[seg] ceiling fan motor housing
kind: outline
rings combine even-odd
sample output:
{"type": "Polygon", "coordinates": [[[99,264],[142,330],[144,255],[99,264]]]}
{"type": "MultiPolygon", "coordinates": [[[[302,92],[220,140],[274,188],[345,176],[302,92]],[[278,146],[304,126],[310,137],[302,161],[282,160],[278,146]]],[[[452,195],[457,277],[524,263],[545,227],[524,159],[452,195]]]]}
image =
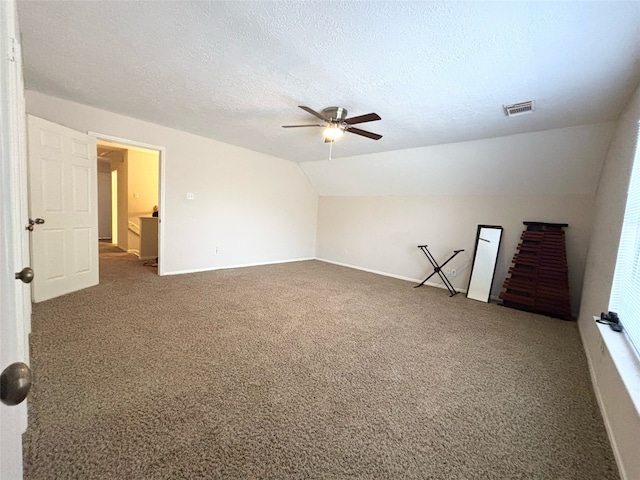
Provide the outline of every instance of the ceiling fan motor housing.
{"type": "Polygon", "coordinates": [[[329,107],[322,110],[322,113],[326,119],[331,121],[333,123],[342,123],[347,117],[348,111],[341,107],[329,107]]]}
{"type": "Polygon", "coordinates": [[[381,120],[380,116],[373,112],[368,114],[347,118],[348,111],[341,107],[330,107],[323,109],[320,113],[306,106],[298,105],[301,109],[327,123],[323,124],[299,125],[283,125],[282,128],[313,127],[325,127],[325,141],[332,141],[343,133],[348,132],[376,140],[382,139],[382,135],[370,132],[355,127],[352,125],[381,120]]]}

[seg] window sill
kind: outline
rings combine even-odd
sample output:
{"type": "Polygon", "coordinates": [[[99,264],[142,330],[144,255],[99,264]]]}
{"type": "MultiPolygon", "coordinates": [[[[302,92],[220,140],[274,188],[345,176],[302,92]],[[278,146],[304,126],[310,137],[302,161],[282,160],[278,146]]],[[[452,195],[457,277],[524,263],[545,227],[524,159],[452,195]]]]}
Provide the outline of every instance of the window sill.
{"type": "MultiPolygon", "coordinates": [[[[603,343],[603,347],[607,349],[638,414],[640,417],[640,358],[625,332],[615,332],[607,324],[595,323],[598,329],[603,343]]],[[[600,317],[593,317],[595,322],[600,317]]]]}

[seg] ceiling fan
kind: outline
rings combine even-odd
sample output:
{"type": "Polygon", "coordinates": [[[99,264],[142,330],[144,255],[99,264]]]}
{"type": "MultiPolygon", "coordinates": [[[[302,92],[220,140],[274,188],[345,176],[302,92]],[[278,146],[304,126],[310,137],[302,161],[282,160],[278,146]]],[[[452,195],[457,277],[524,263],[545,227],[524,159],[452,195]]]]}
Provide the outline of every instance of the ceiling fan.
{"type": "Polygon", "coordinates": [[[354,127],[353,125],[367,122],[381,120],[381,117],[375,113],[371,113],[355,117],[347,118],[347,110],[341,107],[329,107],[324,109],[319,113],[306,106],[298,106],[302,109],[325,122],[322,124],[300,125],[285,125],[281,128],[319,127],[325,127],[324,134],[325,142],[333,142],[342,136],[344,132],[352,133],[376,140],[382,139],[382,135],[377,134],[354,127]]]}

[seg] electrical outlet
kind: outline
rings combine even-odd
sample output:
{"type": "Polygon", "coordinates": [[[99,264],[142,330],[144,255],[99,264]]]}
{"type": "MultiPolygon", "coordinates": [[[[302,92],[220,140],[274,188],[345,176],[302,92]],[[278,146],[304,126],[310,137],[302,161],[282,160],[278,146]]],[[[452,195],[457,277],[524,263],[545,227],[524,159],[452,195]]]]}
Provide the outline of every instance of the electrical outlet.
{"type": "Polygon", "coordinates": [[[455,277],[457,274],[457,270],[455,269],[451,269],[451,276],[455,277]]]}
{"type": "Polygon", "coordinates": [[[186,199],[189,200],[194,200],[195,196],[194,193],[190,192],[189,191],[186,195],[186,199]]]}

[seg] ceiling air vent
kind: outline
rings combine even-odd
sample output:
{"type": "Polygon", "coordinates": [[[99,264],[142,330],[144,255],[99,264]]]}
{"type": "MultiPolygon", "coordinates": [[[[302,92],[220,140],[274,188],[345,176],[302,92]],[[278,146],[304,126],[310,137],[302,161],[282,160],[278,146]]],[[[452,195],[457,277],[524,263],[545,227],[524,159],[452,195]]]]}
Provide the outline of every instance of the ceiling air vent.
{"type": "Polygon", "coordinates": [[[513,116],[525,114],[530,113],[534,110],[533,101],[528,101],[507,105],[503,105],[504,111],[506,116],[513,116]]]}

